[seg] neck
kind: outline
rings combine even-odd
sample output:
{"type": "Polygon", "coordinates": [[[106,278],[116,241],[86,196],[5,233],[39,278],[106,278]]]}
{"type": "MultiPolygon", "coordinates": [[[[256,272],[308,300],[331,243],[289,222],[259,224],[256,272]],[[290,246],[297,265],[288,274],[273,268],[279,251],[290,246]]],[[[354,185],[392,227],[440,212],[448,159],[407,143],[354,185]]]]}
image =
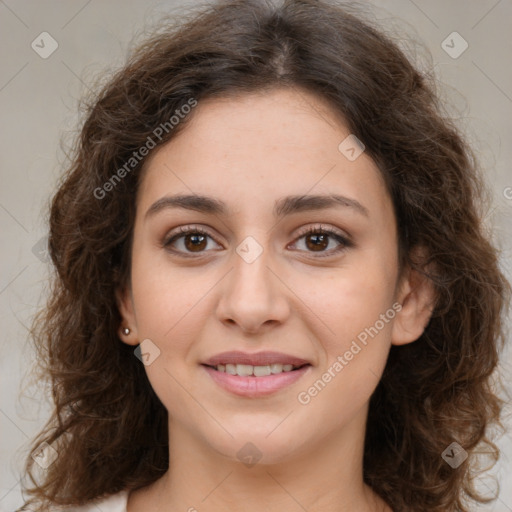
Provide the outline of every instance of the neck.
{"type": "Polygon", "coordinates": [[[191,512],[201,510],[216,512],[242,509],[247,512],[281,512],[285,510],[306,510],[310,512],[347,512],[355,510],[359,512],[391,512],[390,508],[363,482],[362,469],[364,438],[367,409],[363,408],[350,424],[307,447],[299,449],[285,459],[270,463],[258,462],[250,467],[236,458],[218,452],[183,426],[169,421],[169,439],[170,465],[165,475],[148,487],[132,492],[128,504],[128,512],[148,511],[169,512],[180,510],[191,512]]]}

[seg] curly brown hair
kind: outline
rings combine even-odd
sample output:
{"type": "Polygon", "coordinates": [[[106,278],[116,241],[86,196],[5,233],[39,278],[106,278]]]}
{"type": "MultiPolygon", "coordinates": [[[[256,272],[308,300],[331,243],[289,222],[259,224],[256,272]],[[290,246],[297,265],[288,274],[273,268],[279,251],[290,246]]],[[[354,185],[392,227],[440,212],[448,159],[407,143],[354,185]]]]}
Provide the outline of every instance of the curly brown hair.
{"type": "MultiPolygon", "coordinates": [[[[117,334],[121,320],[115,291],[128,282],[137,189],[146,157],[127,170],[126,163],[191,97],[197,101],[279,87],[301,88],[324,98],[343,118],[381,170],[395,207],[401,262],[425,273],[434,283],[438,299],[430,322],[417,342],[391,348],[384,374],[370,400],[364,452],[364,481],[396,511],[468,511],[467,501],[488,502],[474,487],[478,453],[487,452],[495,462],[499,453],[488,432],[491,425],[500,426],[502,402],[491,382],[504,340],[503,315],[511,289],[499,268],[497,254],[483,225],[484,186],[474,154],[457,127],[443,114],[432,73],[418,71],[392,39],[345,5],[319,0],[286,0],[279,6],[259,0],[232,0],[198,8],[185,23],[167,24],[143,42],[86,107],[86,116],[72,161],[51,203],[49,249],[55,272],[47,305],[34,320],[33,337],[44,374],[50,379],[55,408],[51,417],[32,445],[25,469],[34,485],[26,491],[43,511],[51,504],[78,504],[123,490],[145,487],[163,475],[168,465],[167,411],[156,396],[132,347],[121,342],[117,334]],[[33,456],[44,442],[54,446],[59,456],[41,477],[36,475],[33,456]],[[454,469],[440,455],[455,440],[470,456],[454,469]],[[412,261],[412,248],[425,247],[428,261],[412,261]],[[120,180],[113,180],[114,173],[125,166],[120,180]]],[[[185,128],[191,114],[155,141],[159,147],[185,128]]]]}

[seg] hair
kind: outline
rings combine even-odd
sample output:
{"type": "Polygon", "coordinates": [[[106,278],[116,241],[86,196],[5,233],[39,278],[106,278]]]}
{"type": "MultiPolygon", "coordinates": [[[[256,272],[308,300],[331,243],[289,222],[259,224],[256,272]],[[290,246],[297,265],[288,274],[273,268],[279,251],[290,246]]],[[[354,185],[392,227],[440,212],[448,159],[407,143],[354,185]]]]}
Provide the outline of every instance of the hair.
{"type": "Polygon", "coordinates": [[[168,468],[167,411],[154,392],[132,347],[120,341],[117,333],[122,320],[116,304],[116,290],[129,284],[131,248],[138,186],[147,157],[130,160],[151,139],[158,148],[184,129],[193,112],[159,137],[154,133],[188,102],[268,91],[277,87],[309,92],[327,101],[335,113],[341,115],[380,169],[395,209],[401,265],[412,267],[432,280],[437,296],[431,320],[419,340],[403,346],[392,346],[384,372],[370,400],[364,451],[364,481],[396,511],[468,511],[467,502],[490,502],[475,489],[474,480],[480,473],[477,454],[488,453],[495,464],[500,452],[489,436],[490,426],[499,426],[503,404],[491,382],[504,340],[503,313],[510,295],[510,286],[499,268],[498,255],[483,224],[484,184],[474,153],[462,134],[442,110],[433,77],[415,68],[391,37],[351,11],[351,7],[326,0],[285,0],[279,6],[262,0],[232,0],[199,7],[190,18],[156,31],[133,51],[127,61],[86,105],[84,121],[69,165],[49,208],[49,250],[54,269],[47,304],[34,319],[32,337],[55,404],[51,417],[34,440],[24,469],[34,486],[25,491],[44,510],[51,504],[76,505],[126,489],[142,488],[160,478],[168,468]],[[42,474],[34,475],[34,455],[46,441],[59,455],[42,474]],[[469,454],[458,467],[451,467],[441,455],[455,441],[469,454]],[[416,248],[423,247],[426,257],[421,261],[413,256],[416,248]]]}

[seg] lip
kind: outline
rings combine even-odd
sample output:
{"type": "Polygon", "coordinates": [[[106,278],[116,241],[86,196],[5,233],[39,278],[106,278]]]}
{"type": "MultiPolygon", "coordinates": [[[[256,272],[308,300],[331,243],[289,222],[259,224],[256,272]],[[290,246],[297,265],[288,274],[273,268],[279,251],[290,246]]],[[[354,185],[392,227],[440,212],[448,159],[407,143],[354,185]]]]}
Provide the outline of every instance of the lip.
{"type": "Polygon", "coordinates": [[[204,364],[202,366],[216,384],[225,390],[239,396],[254,398],[270,395],[289,386],[298,380],[312,369],[312,365],[308,364],[296,370],[261,377],[232,375],[218,370],[204,364]]]}
{"type": "MultiPolygon", "coordinates": [[[[202,362],[203,365],[214,366],[221,364],[243,364],[255,366],[262,366],[274,364],[290,364],[294,366],[300,366],[312,363],[304,359],[294,356],[278,352],[266,351],[251,354],[249,353],[238,351],[229,351],[227,352],[220,353],[202,362]]],[[[259,377],[259,379],[263,379],[265,377],[259,377]]]]}

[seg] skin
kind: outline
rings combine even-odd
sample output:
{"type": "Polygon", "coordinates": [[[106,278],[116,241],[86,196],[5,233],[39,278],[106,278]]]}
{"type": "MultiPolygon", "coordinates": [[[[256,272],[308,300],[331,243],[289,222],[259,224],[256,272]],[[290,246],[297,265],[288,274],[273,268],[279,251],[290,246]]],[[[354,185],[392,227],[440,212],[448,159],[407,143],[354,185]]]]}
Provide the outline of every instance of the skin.
{"type": "Polygon", "coordinates": [[[127,512],[194,510],[213,512],[240,509],[247,511],[392,511],[362,480],[362,461],[368,402],[383,372],[391,345],[411,343],[421,335],[430,317],[433,289],[420,275],[406,268],[399,272],[396,223],[393,206],[377,166],[365,152],[351,162],[337,148],[351,132],[321,98],[296,88],[200,101],[185,129],[149,157],[138,193],[132,252],[131,284],[117,293],[122,320],[118,336],[133,347],[149,338],[161,353],[145,368],[152,386],[169,413],[170,470],[154,484],[130,493],[127,512]],[[216,385],[199,363],[227,349],[254,352],[274,350],[302,357],[313,364],[308,373],[291,385],[267,397],[251,398],[234,395],[216,385]],[[371,326],[398,302],[401,309],[306,406],[298,402],[298,393],[308,390],[365,329],[371,326]],[[367,211],[367,215],[347,206],[291,213],[278,220],[273,215],[274,202],[284,196],[333,193],[358,201],[367,211]],[[204,194],[226,203],[229,214],[214,214],[168,207],[146,217],[149,207],[165,195],[204,194]],[[340,244],[333,236],[316,250],[314,236],[301,236],[301,229],[320,225],[350,238],[353,244],[335,253],[340,244]],[[169,248],[162,243],[185,226],[200,227],[210,234],[202,244],[183,236],[169,248]],[[254,262],[248,264],[235,250],[248,235],[256,239],[263,252],[254,262]],[[237,452],[250,441],[262,456],[255,466],[248,467],[237,458],[237,452]],[[129,335],[121,330],[128,325],[129,335]]]}

